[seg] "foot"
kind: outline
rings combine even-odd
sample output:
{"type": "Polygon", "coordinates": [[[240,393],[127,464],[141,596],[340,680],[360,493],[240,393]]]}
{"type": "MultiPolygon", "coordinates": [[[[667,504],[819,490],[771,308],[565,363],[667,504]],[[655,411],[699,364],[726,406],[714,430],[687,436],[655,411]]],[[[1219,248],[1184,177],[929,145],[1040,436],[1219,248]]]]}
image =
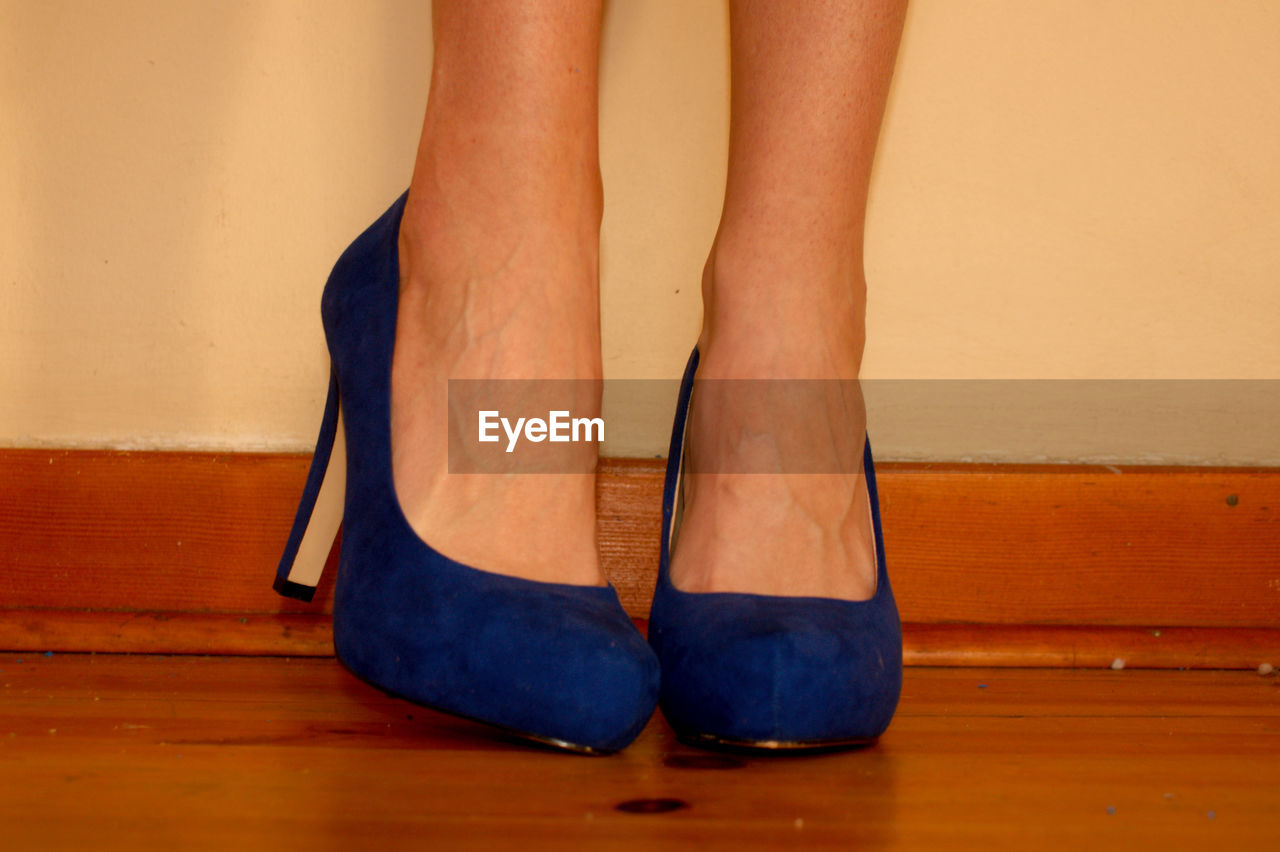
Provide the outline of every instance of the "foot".
{"type": "MultiPolygon", "coordinates": [[[[746,304],[708,298],[707,322],[700,344],[700,360],[687,430],[683,517],[671,559],[670,574],[676,587],[688,592],[732,592],[861,600],[869,599],[876,590],[876,555],[868,493],[861,465],[865,434],[865,416],[856,380],[861,352],[861,331],[850,319],[861,314],[847,309],[848,288],[830,288],[835,300],[812,297],[823,290],[806,287],[806,300],[746,304]],[[818,379],[834,381],[812,382],[711,381],[707,380],[818,379]],[[768,318],[755,328],[749,317],[768,318]]],[[[778,293],[777,279],[765,287],[735,286],[734,293],[778,293]]]]}
{"type": "Polygon", "coordinates": [[[505,206],[474,194],[469,184],[435,187],[435,194],[411,190],[400,232],[401,289],[392,380],[391,424],[395,486],[401,506],[413,530],[434,549],[457,561],[482,570],[539,581],[588,585],[603,585],[596,546],[594,452],[574,473],[450,473],[448,383],[450,379],[574,379],[573,416],[599,416],[598,381],[601,375],[597,296],[598,216],[587,209],[532,209],[540,202],[515,192],[505,206]]]}

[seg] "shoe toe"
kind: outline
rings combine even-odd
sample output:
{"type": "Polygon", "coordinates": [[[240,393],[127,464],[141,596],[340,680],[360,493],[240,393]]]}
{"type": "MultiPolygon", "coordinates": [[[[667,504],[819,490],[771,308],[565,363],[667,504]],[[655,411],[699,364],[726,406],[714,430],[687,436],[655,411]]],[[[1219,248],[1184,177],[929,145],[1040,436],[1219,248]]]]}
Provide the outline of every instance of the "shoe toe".
{"type": "Polygon", "coordinates": [[[618,604],[612,589],[537,584],[491,575],[491,579],[443,594],[440,588],[395,596],[393,606],[342,606],[343,624],[335,623],[335,641],[340,657],[355,673],[383,687],[425,705],[578,750],[615,752],[637,737],[656,706],[659,682],[657,658],[618,604]]]}
{"type": "Polygon", "coordinates": [[[847,602],[712,595],[713,600],[699,601],[704,612],[676,620],[686,628],[662,638],[662,708],[669,721],[680,734],[731,742],[797,746],[873,739],[885,730],[896,706],[901,684],[901,646],[896,624],[849,617],[847,602]]]}

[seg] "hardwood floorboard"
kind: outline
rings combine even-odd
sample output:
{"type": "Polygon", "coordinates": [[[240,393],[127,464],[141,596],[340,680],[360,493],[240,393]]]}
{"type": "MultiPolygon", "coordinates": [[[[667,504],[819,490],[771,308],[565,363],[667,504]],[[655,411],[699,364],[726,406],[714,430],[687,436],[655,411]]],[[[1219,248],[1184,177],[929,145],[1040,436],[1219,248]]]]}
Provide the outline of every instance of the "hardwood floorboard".
{"type": "Polygon", "coordinates": [[[581,843],[604,848],[752,848],[793,844],[887,848],[1142,848],[1277,849],[1280,839],[1280,680],[1247,672],[948,668],[909,668],[898,717],[877,746],[843,754],[774,759],[718,755],[685,747],[656,716],[635,745],[616,757],[585,758],[529,747],[476,725],[393,699],[352,677],[332,659],[0,653],[0,834],[7,849],[94,848],[434,848],[494,845],[545,848],[581,843]]]}

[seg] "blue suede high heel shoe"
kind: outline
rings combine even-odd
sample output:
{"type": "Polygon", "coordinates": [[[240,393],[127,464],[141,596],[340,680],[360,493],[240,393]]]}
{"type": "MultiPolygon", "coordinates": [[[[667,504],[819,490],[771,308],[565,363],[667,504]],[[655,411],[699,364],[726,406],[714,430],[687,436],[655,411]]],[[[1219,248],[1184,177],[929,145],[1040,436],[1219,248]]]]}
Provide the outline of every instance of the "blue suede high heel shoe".
{"type": "Polygon", "coordinates": [[[888,727],[900,696],[902,673],[901,627],[886,568],[870,442],[864,446],[864,464],[876,545],[877,583],[875,594],[866,601],[728,593],[686,593],[673,586],[669,574],[670,553],[678,521],[685,429],[699,354],[696,348],[690,357],[679,393],[665,480],[660,568],[649,624],[649,640],[659,657],[662,674],[660,703],[667,720],[682,740],[700,746],[769,750],[829,749],[870,743],[888,727]]]}
{"type": "Polygon", "coordinates": [[[398,234],[407,192],[345,251],[329,277],[322,300],[322,316],[332,362],[328,399],[316,450],[300,506],[277,573],[275,588],[281,594],[310,601],[340,521],[343,533],[334,604],[334,639],[337,656],[353,673],[383,689],[436,709],[481,721],[537,741],[578,752],[609,753],[628,745],[646,724],[656,704],[658,681],[657,659],[622,608],[614,588],[538,582],[482,571],[449,559],[421,541],[402,513],[393,482],[390,425],[390,383],[399,294],[398,234]]]}

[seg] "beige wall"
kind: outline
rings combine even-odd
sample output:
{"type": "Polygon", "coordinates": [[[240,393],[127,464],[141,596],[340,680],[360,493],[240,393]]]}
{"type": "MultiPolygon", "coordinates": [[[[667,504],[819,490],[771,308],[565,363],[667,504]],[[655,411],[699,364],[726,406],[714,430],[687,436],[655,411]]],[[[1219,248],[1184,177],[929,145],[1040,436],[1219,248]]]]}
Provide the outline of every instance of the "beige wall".
{"type": "MultiPolygon", "coordinates": [[[[0,1],[0,444],[306,449],[323,395],[326,365],[318,319],[319,289],[336,254],[405,186],[426,96],[430,17],[418,0],[111,0],[0,1]]],[[[873,187],[867,256],[871,290],[866,375],[872,378],[1280,378],[1280,4],[1266,0],[918,0],[911,8],[873,187]]],[[[710,0],[613,0],[608,6],[603,53],[602,140],[607,199],[603,246],[606,371],[611,378],[677,375],[698,327],[698,275],[719,207],[728,114],[724,4],[710,0]]],[[[870,394],[879,453],[895,457],[1126,458],[1280,463],[1268,394],[1251,384],[1237,397],[1216,398],[1196,437],[1214,450],[1146,446],[1140,421],[1116,443],[1066,416],[1038,426],[1028,445],[1026,423],[959,395],[945,414],[870,394]]],[[[669,412],[652,407],[620,414],[632,427],[606,451],[627,454],[663,453],[669,412]]]]}

